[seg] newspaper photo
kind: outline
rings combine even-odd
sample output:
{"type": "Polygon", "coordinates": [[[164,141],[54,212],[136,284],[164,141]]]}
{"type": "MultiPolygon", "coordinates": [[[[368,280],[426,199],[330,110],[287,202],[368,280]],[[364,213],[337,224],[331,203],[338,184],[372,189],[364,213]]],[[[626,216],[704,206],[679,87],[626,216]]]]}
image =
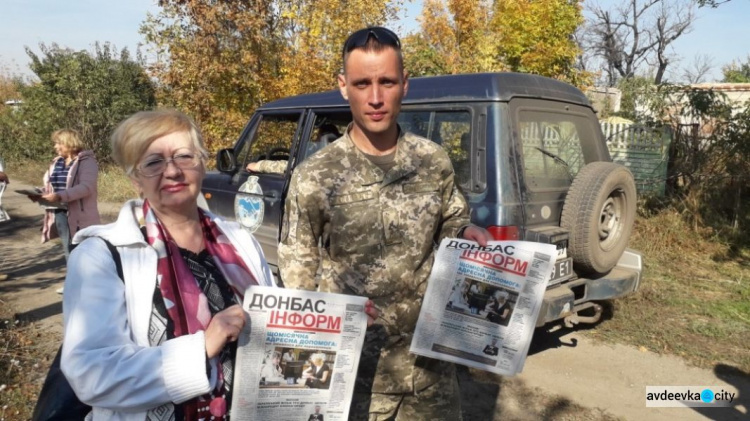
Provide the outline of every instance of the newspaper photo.
{"type": "Polygon", "coordinates": [[[436,255],[411,346],[410,352],[428,357],[461,364],[508,376],[519,373],[523,368],[545,291],[553,269],[557,253],[555,245],[518,241],[492,241],[484,248],[473,242],[459,239],[443,239],[436,255]]]}
{"type": "Polygon", "coordinates": [[[367,326],[367,316],[364,310],[367,299],[363,297],[256,286],[246,290],[243,306],[248,320],[239,338],[235,367],[232,420],[299,420],[306,421],[312,419],[347,420],[361,352],[367,326]]]}

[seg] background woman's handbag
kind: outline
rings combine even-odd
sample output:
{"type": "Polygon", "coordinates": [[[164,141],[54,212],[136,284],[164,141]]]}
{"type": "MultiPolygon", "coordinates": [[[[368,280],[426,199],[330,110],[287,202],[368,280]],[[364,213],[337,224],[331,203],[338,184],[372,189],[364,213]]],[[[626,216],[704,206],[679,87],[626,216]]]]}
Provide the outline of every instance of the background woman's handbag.
{"type": "MultiPolygon", "coordinates": [[[[87,414],[93,409],[79,400],[60,368],[62,345],[58,351],[52,363],[42,388],[32,416],[32,421],[75,421],[84,420],[87,414]]],[[[118,276],[123,280],[123,273],[121,260],[118,250],[109,242],[103,239],[111,253],[117,269],[118,276]]]]}

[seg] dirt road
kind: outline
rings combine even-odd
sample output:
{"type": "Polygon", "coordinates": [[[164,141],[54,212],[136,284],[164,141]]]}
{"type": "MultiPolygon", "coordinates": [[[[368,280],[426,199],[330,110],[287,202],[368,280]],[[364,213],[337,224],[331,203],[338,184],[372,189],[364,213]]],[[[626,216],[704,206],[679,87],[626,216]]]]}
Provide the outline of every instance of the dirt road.
{"type": "MultiPolygon", "coordinates": [[[[750,380],[734,373],[729,367],[718,365],[713,371],[690,367],[677,357],[660,355],[623,345],[601,345],[588,338],[584,330],[537,330],[523,373],[515,378],[504,378],[473,370],[459,370],[466,420],[514,419],[521,420],[549,419],[588,420],[614,419],[639,420],[703,420],[737,420],[750,418],[750,380]],[[737,394],[731,408],[646,408],[645,393],[646,385],[713,386],[714,391],[725,390],[737,394]]],[[[42,213],[41,209],[13,190],[29,187],[13,181],[3,198],[2,204],[12,217],[12,221],[0,223],[0,273],[10,273],[11,279],[0,282],[0,298],[15,311],[18,319],[31,322],[46,332],[48,352],[53,353],[62,334],[62,315],[61,296],[54,291],[64,284],[64,260],[59,243],[38,244],[42,213]]],[[[101,204],[104,220],[112,220],[118,208],[115,204],[101,204]]],[[[44,372],[34,379],[41,383],[44,372]]]]}

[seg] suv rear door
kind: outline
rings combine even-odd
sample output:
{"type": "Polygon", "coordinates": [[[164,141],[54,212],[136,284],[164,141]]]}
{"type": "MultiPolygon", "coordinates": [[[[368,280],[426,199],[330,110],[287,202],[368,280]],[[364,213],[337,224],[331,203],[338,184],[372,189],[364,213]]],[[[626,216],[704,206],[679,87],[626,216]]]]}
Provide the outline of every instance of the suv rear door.
{"type": "Polygon", "coordinates": [[[559,226],[563,203],[573,179],[585,164],[596,161],[609,161],[608,151],[602,147],[600,128],[596,124],[597,120],[591,109],[578,105],[547,100],[514,99],[510,101],[511,124],[513,143],[521,164],[517,166],[519,181],[519,197],[524,198],[523,203],[524,220],[526,227],[545,225],[554,225],[559,226]]]}

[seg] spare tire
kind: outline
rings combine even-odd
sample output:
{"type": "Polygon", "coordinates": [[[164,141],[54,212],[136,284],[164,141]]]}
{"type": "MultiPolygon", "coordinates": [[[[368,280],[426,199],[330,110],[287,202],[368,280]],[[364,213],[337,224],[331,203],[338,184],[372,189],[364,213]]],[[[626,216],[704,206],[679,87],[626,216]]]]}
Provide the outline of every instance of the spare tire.
{"type": "Polygon", "coordinates": [[[563,208],[561,226],[569,231],[570,235],[568,249],[569,255],[573,258],[574,266],[579,273],[594,274],[606,273],[614,267],[627,246],[636,215],[636,188],[632,173],[624,166],[609,162],[594,162],[586,165],[579,171],[568,192],[563,208]]]}

